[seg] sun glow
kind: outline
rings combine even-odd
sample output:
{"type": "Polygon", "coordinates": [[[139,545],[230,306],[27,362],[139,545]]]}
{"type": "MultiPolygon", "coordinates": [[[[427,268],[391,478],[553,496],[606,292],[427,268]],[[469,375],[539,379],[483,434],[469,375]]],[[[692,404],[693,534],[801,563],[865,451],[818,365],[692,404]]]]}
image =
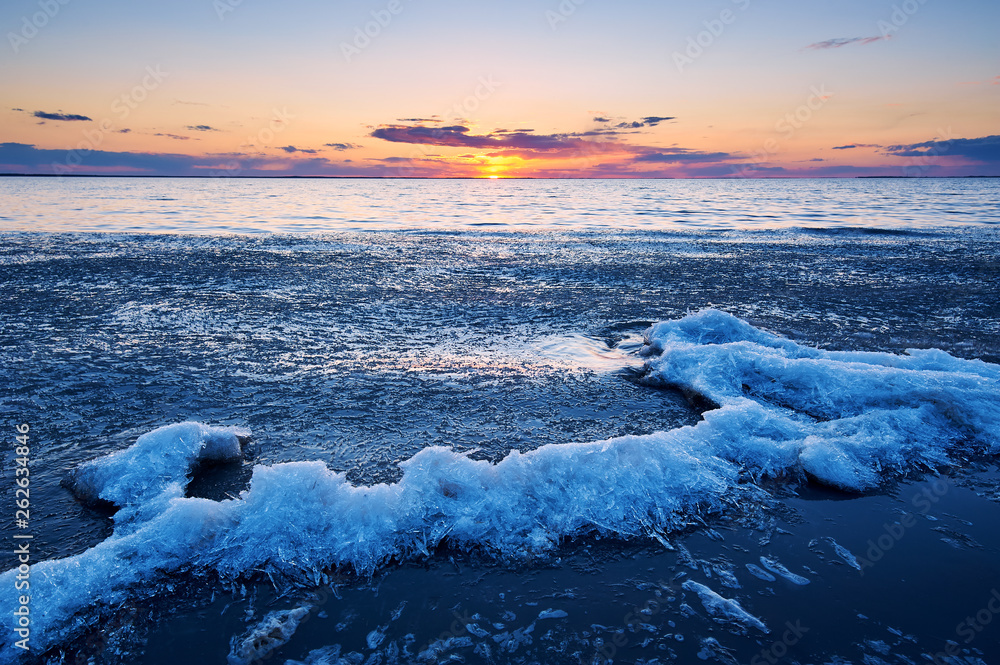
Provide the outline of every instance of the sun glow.
{"type": "Polygon", "coordinates": [[[480,177],[491,179],[501,179],[511,177],[511,170],[515,170],[522,165],[523,161],[520,157],[514,156],[505,156],[493,155],[480,158],[479,167],[480,177]]]}

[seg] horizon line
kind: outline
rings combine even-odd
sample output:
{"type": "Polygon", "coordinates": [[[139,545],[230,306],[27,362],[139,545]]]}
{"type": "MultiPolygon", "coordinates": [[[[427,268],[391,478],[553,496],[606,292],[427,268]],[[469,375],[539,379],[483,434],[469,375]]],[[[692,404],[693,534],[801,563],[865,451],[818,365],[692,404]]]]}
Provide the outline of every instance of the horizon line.
{"type": "Polygon", "coordinates": [[[1000,175],[973,174],[944,176],[930,175],[881,175],[825,176],[810,175],[792,176],[713,176],[691,177],[655,176],[613,176],[603,177],[581,176],[557,176],[547,177],[525,176],[507,176],[495,178],[479,176],[418,176],[328,175],[237,175],[227,176],[163,174],[120,174],[74,173],[59,174],[51,173],[11,173],[0,173],[0,177],[83,178],[169,178],[219,180],[242,179],[261,179],[265,180],[294,179],[357,180],[365,179],[384,180],[623,180],[734,180],[738,181],[753,180],[805,180],[828,179],[954,179],[977,178],[1000,178],[1000,175]]]}

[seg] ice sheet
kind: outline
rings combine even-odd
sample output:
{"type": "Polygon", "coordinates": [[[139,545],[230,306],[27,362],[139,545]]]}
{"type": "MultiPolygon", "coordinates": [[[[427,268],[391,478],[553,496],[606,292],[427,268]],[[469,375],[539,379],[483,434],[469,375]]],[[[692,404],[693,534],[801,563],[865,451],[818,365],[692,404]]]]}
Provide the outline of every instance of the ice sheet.
{"type": "MultiPolygon", "coordinates": [[[[184,497],[184,488],[196,464],[239,457],[243,431],[189,423],[164,427],[139,437],[132,447],[86,464],[74,477],[77,493],[120,505],[113,536],[83,554],[32,566],[31,586],[35,647],[57,642],[78,628],[82,610],[114,607],[182,570],[217,574],[230,579],[262,573],[305,584],[320,584],[333,569],[347,568],[368,574],[389,561],[426,556],[442,543],[521,560],[553,550],[565,537],[594,533],[644,538],[686,526],[694,515],[722,510],[764,491],[740,478],[811,478],[855,492],[874,486],[893,473],[947,462],[954,451],[1000,451],[1000,370],[994,365],[955,358],[937,350],[912,351],[907,355],[822,351],[771,335],[722,312],[710,310],[653,326],[646,334],[646,382],[681,386],[717,405],[696,425],[648,435],[542,447],[524,454],[514,451],[496,465],[440,447],[425,448],[403,464],[400,482],[356,487],[318,460],[255,467],[249,489],[236,498],[220,501],[184,497]]],[[[706,606],[750,626],[762,628],[736,605],[690,583],[706,606]]],[[[4,606],[14,606],[13,569],[0,576],[4,606]]],[[[767,569],[797,583],[809,582],[776,562],[761,559],[767,569]]],[[[757,577],[770,578],[762,569],[748,567],[757,577]]]]}

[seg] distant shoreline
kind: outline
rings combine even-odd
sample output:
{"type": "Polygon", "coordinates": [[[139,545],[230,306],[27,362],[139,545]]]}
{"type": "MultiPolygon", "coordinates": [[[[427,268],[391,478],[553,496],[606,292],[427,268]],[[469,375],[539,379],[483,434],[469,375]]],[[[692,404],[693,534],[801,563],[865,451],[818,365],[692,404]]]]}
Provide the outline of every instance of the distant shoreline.
{"type": "MultiPolygon", "coordinates": [[[[280,179],[379,180],[489,180],[491,178],[463,176],[334,176],[312,175],[281,175],[271,176],[249,175],[221,176],[193,175],[102,174],[43,174],[21,173],[0,173],[0,177],[81,178],[173,178],[214,180],[247,179],[275,180],[280,179]]],[[[847,179],[914,179],[918,180],[939,179],[1000,179],[1000,175],[927,176],[864,175],[866,176],[764,176],[752,178],[734,177],[678,178],[668,177],[645,177],[623,178],[564,177],[540,178],[528,176],[504,177],[498,179],[505,180],[803,180],[822,179],[826,180],[847,179]]]]}

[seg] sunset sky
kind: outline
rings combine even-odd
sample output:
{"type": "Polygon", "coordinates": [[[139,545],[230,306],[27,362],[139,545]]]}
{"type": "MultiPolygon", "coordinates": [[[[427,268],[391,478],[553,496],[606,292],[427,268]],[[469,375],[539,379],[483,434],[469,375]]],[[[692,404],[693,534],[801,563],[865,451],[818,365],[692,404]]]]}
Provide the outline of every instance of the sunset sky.
{"type": "Polygon", "coordinates": [[[994,0],[714,0],[709,2],[574,0],[481,2],[449,0],[287,1],[260,0],[6,0],[0,6],[2,87],[0,172],[230,176],[735,177],[893,175],[1000,175],[1000,4],[994,0]]]}

